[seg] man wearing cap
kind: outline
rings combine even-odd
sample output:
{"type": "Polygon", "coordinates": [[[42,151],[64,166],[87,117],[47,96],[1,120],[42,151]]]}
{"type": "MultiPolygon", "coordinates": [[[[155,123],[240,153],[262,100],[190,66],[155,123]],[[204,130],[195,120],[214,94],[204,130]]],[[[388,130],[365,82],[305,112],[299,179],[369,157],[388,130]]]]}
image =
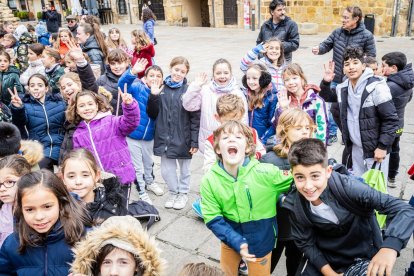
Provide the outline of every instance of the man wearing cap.
{"type": "Polygon", "coordinates": [[[75,38],[77,34],[78,23],[77,18],[77,17],[73,15],[68,15],[66,18],[68,28],[72,33],[75,38]]]}

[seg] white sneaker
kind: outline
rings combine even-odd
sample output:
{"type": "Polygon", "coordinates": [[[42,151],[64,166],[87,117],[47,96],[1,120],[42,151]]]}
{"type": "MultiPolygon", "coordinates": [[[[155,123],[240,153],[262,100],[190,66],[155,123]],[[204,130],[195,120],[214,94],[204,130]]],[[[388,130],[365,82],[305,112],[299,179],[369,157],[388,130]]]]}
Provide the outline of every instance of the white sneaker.
{"type": "Polygon", "coordinates": [[[176,200],[177,200],[178,196],[177,194],[170,194],[164,206],[164,207],[168,209],[173,208],[174,205],[176,200]]]}
{"type": "Polygon", "coordinates": [[[188,198],[186,194],[179,194],[177,198],[174,203],[173,208],[177,210],[183,209],[185,207],[188,200],[188,198]]]}
{"type": "Polygon", "coordinates": [[[142,200],[152,205],[153,205],[152,201],[149,196],[146,192],[141,192],[143,193],[139,193],[140,200],[142,200]]]}
{"type": "Polygon", "coordinates": [[[150,183],[152,184],[147,184],[146,187],[147,190],[152,192],[156,195],[158,196],[162,196],[164,193],[163,189],[157,184],[155,183],[150,183]]]}

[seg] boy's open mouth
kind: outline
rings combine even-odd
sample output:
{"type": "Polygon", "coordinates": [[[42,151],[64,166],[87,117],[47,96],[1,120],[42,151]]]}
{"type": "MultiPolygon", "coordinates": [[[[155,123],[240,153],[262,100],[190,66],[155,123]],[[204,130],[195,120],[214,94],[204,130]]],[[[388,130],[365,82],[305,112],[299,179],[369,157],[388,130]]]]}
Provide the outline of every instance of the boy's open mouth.
{"type": "Polygon", "coordinates": [[[228,154],[232,156],[236,155],[238,151],[239,150],[235,147],[229,147],[228,150],[228,154]]]}

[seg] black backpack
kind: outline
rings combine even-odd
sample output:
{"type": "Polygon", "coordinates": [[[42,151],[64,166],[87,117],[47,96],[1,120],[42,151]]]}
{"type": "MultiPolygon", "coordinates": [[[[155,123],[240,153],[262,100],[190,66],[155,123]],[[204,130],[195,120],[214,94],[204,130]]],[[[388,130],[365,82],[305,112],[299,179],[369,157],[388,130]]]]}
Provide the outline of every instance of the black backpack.
{"type": "Polygon", "coordinates": [[[159,212],[154,206],[142,200],[138,200],[133,202],[128,205],[128,214],[132,216],[141,221],[142,220],[146,220],[147,222],[146,226],[146,230],[149,230],[152,225],[156,222],[160,221],[160,217],[159,212]]]}

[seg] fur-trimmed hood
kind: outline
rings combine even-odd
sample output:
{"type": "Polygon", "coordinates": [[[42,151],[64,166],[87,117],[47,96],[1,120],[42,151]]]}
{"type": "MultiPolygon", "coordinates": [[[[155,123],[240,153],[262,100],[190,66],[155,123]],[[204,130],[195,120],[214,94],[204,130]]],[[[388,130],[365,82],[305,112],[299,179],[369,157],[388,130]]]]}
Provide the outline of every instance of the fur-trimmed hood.
{"type": "MultiPolygon", "coordinates": [[[[73,273],[77,273],[84,274],[89,276],[93,275],[92,272],[93,265],[102,247],[108,243],[108,240],[115,240],[125,245],[137,253],[144,271],[142,276],[159,276],[163,273],[165,262],[160,256],[160,251],[157,247],[154,237],[150,237],[148,233],[142,229],[140,222],[131,216],[115,216],[106,220],[101,226],[96,228],[88,233],[85,239],[76,244],[73,250],[75,257],[70,270],[73,273]]],[[[111,244],[118,247],[115,243],[109,242],[111,244]]],[[[124,248],[127,251],[131,251],[124,248]]]]}
{"type": "Polygon", "coordinates": [[[42,144],[36,141],[30,140],[22,140],[21,143],[20,151],[21,151],[23,156],[28,162],[32,168],[37,167],[39,162],[44,158],[43,148],[42,144]]]}

